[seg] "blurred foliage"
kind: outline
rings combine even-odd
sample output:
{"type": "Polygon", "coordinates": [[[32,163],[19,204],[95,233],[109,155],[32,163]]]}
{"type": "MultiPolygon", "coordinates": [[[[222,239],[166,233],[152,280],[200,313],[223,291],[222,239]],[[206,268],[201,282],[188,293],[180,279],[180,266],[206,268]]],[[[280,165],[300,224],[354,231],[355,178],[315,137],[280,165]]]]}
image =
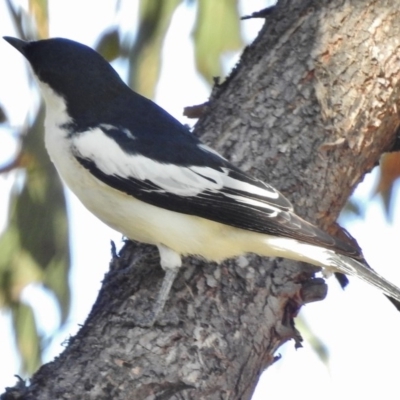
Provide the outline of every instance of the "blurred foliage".
{"type": "MultiPolygon", "coordinates": [[[[238,14],[237,1],[227,0],[204,0],[193,2],[192,7],[197,6],[197,14],[193,33],[196,65],[199,73],[212,85],[213,77],[222,75],[222,56],[227,52],[240,50],[243,45],[240,29],[240,18],[238,14]]],[[[161,69],[161,52],[163,43],[174,13],[183,0],[166,0],[162,2],[141,0],[139,11],[139,24],[137,34],[133,44],[127,51],[129,64],[128,83],[133,89],[147,97],[154,98],[154,93],[161,69]]],[[[125,55],[122,49],[121,56],[125,55]]]]}
{"type": "MultiPolygon", "coordinates": [[[[7,173],[13,170],[16,178],[10,196],[10,205],[7,230],[0,236],[0,306],[11,310],[15,339],[22,361],[22,373],[32,373],[40,366],[43,338],[39,335],[34,316],[34,311],[29,304],[25,304],[22,299],[23,288],[32,283],[41,284],[53,293],[60,309],[61,323],[65,322],[70,309],[70,289],[68,283],[70,264],[70,253],[68,237],[68,226],[66,212],[66,204],[62,184],[44,148],[44,110],[41,105],[34,117],[16,136],[20,138],[20,152],[11,164],[2,168],[2,172],[7,173]]],[[[31,0],[28,7],[32,17],[22,9],[7,1],[11,17],[21,38],[48,37],[48,18],[47,1],[31,0]]]]}
{"type": "Polygon", "coordinates": [[[342,211],[342,215],[356,216],[356,217],[360,218],[364,218],[364,209],[363,204],[360,204],[352,198],[350,198],[346,203],[342,211]]]}
{"type": "Polygon", "coordinates": [[[163,42],[171,21],[173,14],[181,0],[171,0],[155,1],[141,0],[139,10],[139,22],[138,31],[134,42],[128,54],[129,67],[128,78],[128,84],[138,92],[147,97],[154,97],[155,88],[159,75],[161,67],[161,51],[163,42]]]}
{"type": "Polygon", "coordinates": [[[38,34],[38,39],[44,39],[49,37],[49,21],[48,8],[48,4],[47,0],[29,0],[29,12],[33,19],[35,23],[35,27],[38,34]]]}
{"type": "Polygon", "coordinates": [[[11,196],[8,228],[0,237],[0,306],[11,310],[17,346],[22,357],[23,372],[32,372],[39,366],[40,360],[41,338],[38,332],[30,305],[24,304],[21,299],[22,290],[31,283],[40,283],[49,289],[55,296],[61,312],[61,322],[65,321],[68,315],[70,304],[70,290],[68,284],[70,257],[65,199],[62,185],[43,145],[44,110],[41,106],[34,122],[29,128],[27,134],[22,137],[22,149],[14,165],[17,176],[11,196]]]}
{"type": "Polygon", "coordinates": [[[221,0],[217,1],[211,0],[203,0],[198,2],[198,9],[194,32],[195,55],[196,65],[199,71],[211,85],[213,77],[221,76],[222,72],[220,59],[222,54],[229,51],[237,51],[243,47],[243,43],[240,31],[240,18],[238,14],[237,6],[236,2],[229,0],[221,0]]]}
{"type": "Polygon", "coordinates": [[[376,187],[373,194],[379,194],[382,198],[387,219],[390,221],[393,219],[392,213],[394,209],[393,200],[393,188],[395,183],[400,176],[400,151],[395,152],[387,153],[381,157],[379,179],[376,187]]]}
{"type": "Polygon", "coordinates": [[[299,330],[303,338],[307,341],[318,357],[321,361],[323,363],[328,367],[329,359],[329,353],[327,348],[320,338],[316,336],[312,329],[307,323],[305,319],[301,316],[296,317],[296,326],[299,330]]]}
{"type": "Polygon", "coordinates": [[[17,332],[16,341],[22,360],[22,365],[21,369],[28,372],[36,370],[41,363],[41,347],[40,345],[41,339],[38,333],[33,311],[31,307],[18,301],[11,304],[12,320],[14,332],[17,332]]]}
{"type": "Polygon", "coordinates": [[[111,62],[118,58],[121,54],[120,41],[120,37],[118,29],[114,27],[103,33],[98,42],[95,48],[97,52],[99,52],[107,61],[111,62]]]}
{"type": "Polygon", "coordinates": [[[7,121],[7,117],[5,111],[4,112],[3,107],[0,106],[0,123],[3,123],[7,121]]]}

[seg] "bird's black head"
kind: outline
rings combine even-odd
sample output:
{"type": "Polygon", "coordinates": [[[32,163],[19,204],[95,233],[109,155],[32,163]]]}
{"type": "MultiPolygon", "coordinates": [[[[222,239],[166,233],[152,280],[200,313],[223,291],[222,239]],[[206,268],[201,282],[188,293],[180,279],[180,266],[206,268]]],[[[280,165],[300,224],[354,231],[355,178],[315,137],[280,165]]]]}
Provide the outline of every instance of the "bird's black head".
{"type": "Polygon", "coordinates": [[[60,38],[27,42],[15,38],[5,37],[3,38],[25,56],[30,63],[37,77],[40,81],[49,85],[51,89],[66,100],[68,109],[71,115],[80,114],[89,108],[96,109],[124,92],[127,88],[116,72],[102,56],[89,47],[71,40],[60,38]]]}

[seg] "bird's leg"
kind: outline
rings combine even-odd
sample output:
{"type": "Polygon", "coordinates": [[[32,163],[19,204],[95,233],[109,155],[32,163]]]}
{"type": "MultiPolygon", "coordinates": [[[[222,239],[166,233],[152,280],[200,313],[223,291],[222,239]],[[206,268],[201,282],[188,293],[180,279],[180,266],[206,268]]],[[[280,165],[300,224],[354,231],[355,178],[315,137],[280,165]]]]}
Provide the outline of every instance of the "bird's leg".
{"type": "Polygon", "coordinates": [[[165,272],[165,276],[155,304],[151,313],[150,318],[145,320],[140,323],[140,326],[147,327],[152,327],[162,312],[169,295],[172,286],[179,270],[182,264],[181,258],[179,254],[169,248],[161,244],[157,246],[160,254],[160,260],[161,266],[165,272]]]}
{"type": "Polygon", "coordinates": [[[153,317],[152,326],[156,322],[163,310],[172,286],[177,275],[179,268],[173,269],[167,269],[164,277],[160,291],[159,291],[157,299],[152,312],[152,319],[153,317]]]}

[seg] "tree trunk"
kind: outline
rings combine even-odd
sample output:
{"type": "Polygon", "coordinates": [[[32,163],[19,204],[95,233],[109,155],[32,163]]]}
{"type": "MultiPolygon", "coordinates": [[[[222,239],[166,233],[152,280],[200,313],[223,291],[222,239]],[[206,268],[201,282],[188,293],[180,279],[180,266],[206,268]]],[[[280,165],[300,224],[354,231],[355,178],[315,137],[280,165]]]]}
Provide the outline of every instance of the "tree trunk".
{"type": "MultiPolygon", "coordinates": [[[[367,172],[378,163],[380,155],[391,148],[399,122],[400,91],[400,8],[397,0],[314,0],[288,0],[280,2],[265,18],[265,25],[254,43],[245,50],[240,62],[227,81],[216,90],[206,114],[196,126],[195,134],[244,170],[274,185],[293,201],[297,213],[334,234],[336,230],[335,220],[354,187],[367,172]]],[[[161,321],[151,329],[138,328],[132,323],[138,316],[146,314],[154,304],[163,276],[156,248],[129,242],[112,262],[99,296],[87,321],[62,354],[53,362],[43,366],[34,376],[29,387],[9,388],[3,399],[13,399],[22,394],[26,399],[249,399],[263,370],[275,361],[274,355],[279,346],[293,338],[297,346],[302,341],[292,322],[302,304],[325,298],[326,286],[322,279],[313,277],[317,268],[293,262],[249,256],[227,261],[219,265],[206,263],[196,258],[187,258],[174,286],[161,321]]]]}

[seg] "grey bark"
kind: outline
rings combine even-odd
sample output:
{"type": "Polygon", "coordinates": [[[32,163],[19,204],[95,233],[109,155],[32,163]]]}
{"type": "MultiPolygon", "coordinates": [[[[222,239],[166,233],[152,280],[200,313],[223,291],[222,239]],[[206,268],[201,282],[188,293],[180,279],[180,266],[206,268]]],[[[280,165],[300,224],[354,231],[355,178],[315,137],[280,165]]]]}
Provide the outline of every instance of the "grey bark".
{"type": "MultiPolygon", "coordinates": [[[[333,233],[337,231],[335,220],[354,187],[370,169],[378,163],[380,155],[392,146],[399,123],[400,89],[400,7],[397,0],[377,1],[282,0],[267,17],[263,28],[255,42],[244,51],[241,61],[228,80],[216,92],[207,112],[197,125],[195,133],[242,169],[273,184],[292,200],[299,214],[333,233]]],[[[2,398],[52,399],[250,399],[262,370],[274,362],[276,349],[291,338],[299,345],[301,340],[292,319],[305,302],[322,299],[327,291],[323,280],[313,277],[316,269],[307,265],[249,256],[215,265],[193,258],[187,258],[174,286],[161,323],[148,330],[137,327],[131,322],[151,309],[163,276],[156,250],[150,246],[128,243],[119,258],[113,260],[96,303],[84,326],[55,361],[44,366],[33,376],[31,387],[10,389],[2,398]]]]}

